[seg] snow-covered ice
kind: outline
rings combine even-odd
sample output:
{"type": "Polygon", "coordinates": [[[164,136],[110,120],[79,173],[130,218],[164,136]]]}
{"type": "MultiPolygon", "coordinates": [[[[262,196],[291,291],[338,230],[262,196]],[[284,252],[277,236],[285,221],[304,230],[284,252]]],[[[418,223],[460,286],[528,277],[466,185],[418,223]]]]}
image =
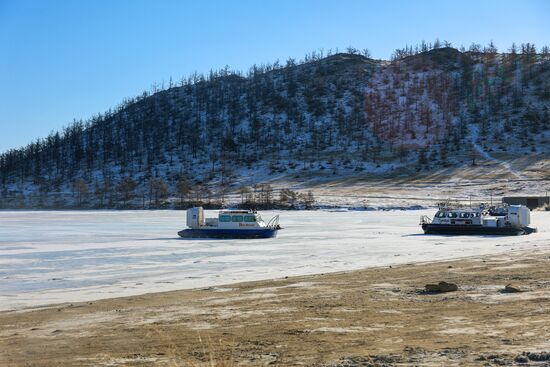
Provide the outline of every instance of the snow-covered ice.
{"type": "MultiPolygon", "coordinates": [[[[283,229],[275,239],[241,240],[196,240],[180,239],[176,233],[185,226],[185,211],[0,211],[0,310],[34,307],[54,303],[84,301],[162,291],[218,285],[244,281],[357,269],[367,267],[438,260],[519,250],[526,251],[550,247],[550,212],[532,212],[533,225],[539,228],[539,233],[527,236],[501,237],[481,236],[471,237],[425,236],[418,225],[420,215],[433,215],[433,210],[411,211],[345,211],[301,211],[261,212],[265,219],[280,213],[283,229]]],[[[209,211],[208,215],[215,215],[216,211],[209,211]]]]}

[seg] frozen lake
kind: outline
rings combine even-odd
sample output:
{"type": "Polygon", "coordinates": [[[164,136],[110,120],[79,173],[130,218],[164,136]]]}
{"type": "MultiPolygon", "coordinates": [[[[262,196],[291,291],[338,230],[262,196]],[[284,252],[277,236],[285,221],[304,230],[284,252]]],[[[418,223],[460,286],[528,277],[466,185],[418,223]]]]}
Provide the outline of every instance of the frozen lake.
{"type": "MultiPolygon", "coordinates": [[[[550,212],[532,212],[532,225],[539,228],[539,233],[527,236],[501,237],[466,237],[424,236],[418,224],[420,215],[432,215],[434,210],[424,211],[390,211],[386,212],[322,211],[261,212],[265,220],[276,214],[281,214],[281,224],[284,228],[276,239],[240,240],[194,240],[180,239],[176,233],[185,226],[185,211],[0,211],[0,310],[15,309],[61,302],[74,302],[187,288],[191,288],[287,276],[340,271],[413,262],[429,261],[520,250],[528,251],[543,248],[550,248],[550,212]]],[[[217,212],[209,210],[208,215],[214,216],[217,212]]]]}

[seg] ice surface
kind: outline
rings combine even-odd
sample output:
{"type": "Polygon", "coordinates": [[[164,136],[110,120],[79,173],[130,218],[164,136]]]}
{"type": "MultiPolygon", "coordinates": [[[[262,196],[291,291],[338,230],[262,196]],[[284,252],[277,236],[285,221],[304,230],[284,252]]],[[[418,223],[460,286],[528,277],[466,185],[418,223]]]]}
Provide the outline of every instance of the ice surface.
{"type": "MultiPolygon", "coordinates": [[[[345,211],[301,211],[261,212],[264,219],[280,213],[283,229],[275,239],[241,240],[196,240],[180,239],[176,233],[185,226],[185,211],[0,211],[0,310],[17,309],[55,303],[83,301],[179,289],[200,287],[287,276],[342,271],[368,267],[438,260],[519,250],[526,251],[550,247],[550,212],[532,212],[533,225],[539,227],[539,233],[527,236],[502,237],[480,236],[469,237],[425,236],[418,225],[420,215],[433,215],[433,210],[411,211],[345,211]]],[[[216,211],[207,211],[208,216],[216,216],[216,211]]]]}

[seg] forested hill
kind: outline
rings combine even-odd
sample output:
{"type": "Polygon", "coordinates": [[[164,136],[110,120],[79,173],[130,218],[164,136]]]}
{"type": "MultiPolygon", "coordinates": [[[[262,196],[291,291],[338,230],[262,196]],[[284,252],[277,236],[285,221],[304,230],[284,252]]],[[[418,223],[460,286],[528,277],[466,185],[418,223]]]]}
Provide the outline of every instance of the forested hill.
{"type": "Polygon", "coordinates": [[[118,206],[151,202],[161,203],[172,196],[185,201],[202,201],[273,179],[292,177],[294,182],[311,178],[330,174],[336,177],[370,174],[387,177],[397,172],[412,175],[445,167],[469,166],[479,154],[502,154],[508,157],[531,155],[535,161],[550,149],[550,56],[546,47],[539,53],[531,44],[505,53],[497,53],[493,47],[474,47],[467,51],[436,45],[415,50],[408,48],[396,51],[391,61],[373,60],[354,51],[325,56],[313,54],[300,63],[290,60],[284,64],[255,66],[246,74],[222,70],[206,76],[196,75],[126,101],[115,109],[84,122],[78,120],[63,130],[20,149],[7,151],[0,156],[1,205],[36,207],[79,205],[89,207],[118,206]]]}

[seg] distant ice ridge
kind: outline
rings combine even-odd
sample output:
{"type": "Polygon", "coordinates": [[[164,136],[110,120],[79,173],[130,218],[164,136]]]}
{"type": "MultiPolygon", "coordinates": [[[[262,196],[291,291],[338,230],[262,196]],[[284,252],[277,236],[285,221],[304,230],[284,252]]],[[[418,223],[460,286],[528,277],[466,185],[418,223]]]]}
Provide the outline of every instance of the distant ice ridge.
{"type": "Polygon", "coordinates": [[[539,228],[539,233],[527,236],[509,237],[474,237],[425,236],[417,223],[421,214],[432,215],[434,210],[388,211],[360,211],[321,210],[303,211],[261,212],[264,219],[280,213],[283,229],[275,239],[259,240],[187,240],[178,238],[176,232],[185,227],[184,211],[76,211],[72,212],[50,211],[0,211],[0,310],[34,307],[55,303],[84,301],[180,289],[211,286],[246,281],[357,269],[369,267],[442,260],[489,254],[550,248],[550,212],[532,212],[532,224],[539,228]]]}

